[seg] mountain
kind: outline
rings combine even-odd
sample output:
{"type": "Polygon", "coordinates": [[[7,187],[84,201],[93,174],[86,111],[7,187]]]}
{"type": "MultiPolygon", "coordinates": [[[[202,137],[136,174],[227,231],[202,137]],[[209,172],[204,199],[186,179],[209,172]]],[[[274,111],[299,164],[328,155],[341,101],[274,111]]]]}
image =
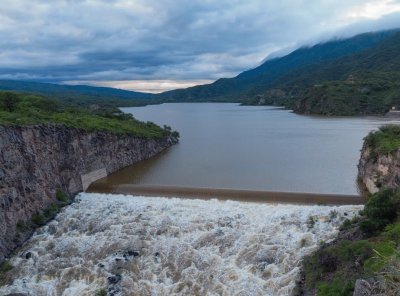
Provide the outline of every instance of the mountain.
{"type": "Polygon", "coordinates": [[[337,59],[357,53],[373,47],[397,32],[394,30],[381,32],[369,33],[361,34],[347,39],[335,40],[309,47],[304,47],[294,51],[286,56],[269,60],[258,67],[244,72],[233,78],[226,78],[220,79],[211,84],[176,90],[165,92],[155,96],[166,101],[239,101],[245,98],[251,97],[268,90],[273,89],[275,85],[282,83],[282,78],[286,75],[301,68],[328,63],[337,59]]]}
{"type": "Polygon", "coordinates": [[[102,87],[55,85],[57,84],[0,80],[0,90],[11,90],[39,94],[53,97],[79,105],[98,104],[118,106],[133,106],[169,102],[239,102],[249,105],[281,105],[292,109],[296,112],[305,114],[346,115],[384,114],[393,106],[400,107],[400,29],[380,32],[366,33],[345,39],[338,39],[308,47],[302,47],[285,56],[268,60],[258,67],[244,72],[233,78],[220,79],[211,84],[169,91],[156,95],[102,87]]]}
{"type": "Polygon", "coordinates": [[[63,101],[80,105],[94,104],[98,103],[122,106],[134,106],[152,103],[152,94],[124,90],[105,87],[97,87],[82,85],[61,85],[57,84],[33,82],[9,80],[0,80],[0,90],[7,90],[40,95],[59,99],[63,101]]]}
{"type": "Polygon", "coordinates": [[[386,39],[374,47],[341,59],[322,65],[292,73],[292,78],[288,79],[286,83],[281,85],[286,92],[286,104],[291,96],[295,111],[299,113],[331,115],[350,115],[383,114],[389,111],[391,107],[400,107],[400,32],[386,39]]]}

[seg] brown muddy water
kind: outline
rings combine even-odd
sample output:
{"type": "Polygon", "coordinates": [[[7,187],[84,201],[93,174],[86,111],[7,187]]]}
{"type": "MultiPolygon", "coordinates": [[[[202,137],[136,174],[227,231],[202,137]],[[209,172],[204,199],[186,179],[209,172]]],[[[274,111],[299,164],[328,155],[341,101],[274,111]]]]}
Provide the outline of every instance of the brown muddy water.
{"type": "Polygon", "coordinates": [[[168,186],[198,188],[200,190],[207,188],[277,192],[300,192],[342,195],[357,195],[359,191],[357,184],[357,166],[364,137],[371,131],[386,123],[400,123],[396,120],[382,117],[338,118],[303,116],[295,114],[290,111],[273,107],[257,106],[240,106],[236,104],[210,103],[175,103],[121,109],[125,112],[132,113],[138,120],[151,121],[161,125],[167,124],[181,133],[180,143],[157,156],[151,159],[126,168],[98,181],[91,186],[90,192],[112,192],[114,188],[122,184],[148,186],[168,186]]]}

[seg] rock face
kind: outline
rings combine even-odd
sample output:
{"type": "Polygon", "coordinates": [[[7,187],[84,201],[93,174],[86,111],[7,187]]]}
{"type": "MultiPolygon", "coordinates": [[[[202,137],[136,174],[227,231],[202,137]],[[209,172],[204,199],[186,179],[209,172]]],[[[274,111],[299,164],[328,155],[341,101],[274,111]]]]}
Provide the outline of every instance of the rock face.
{"type": "Polygon", "coordinates": [[[361,152],[361,157],[358,166],[358,177],[369,193],[374,193],[380,190],[378,188],[398,188],[400,185],[400,148],[393,154],[375,154],[365,142],[361,152]]]}
{"type": "Polygon", "coordinates": [[[355,283],[355,288],[353,294],[353,296],[385,296],[387,295],[383,292],[384,290],[376,279],[372,278],[366,280],[362,279],[357,279],[355,283]]]}
{"type": "Polygon", "coordinates": [[[97,170],[105,170],[107,174],[111,173],[142,160],[147,159],[179,141],[170,135],[160,139],[147,139],[124,135],[118,135],[100,132],[90,132],[58,125],[37,125],[39,126],[7,127],[0,126],[0,263],[21,242],[28,237],[31,233],[23,233],[18,229],[17,224],[28,222],[36,214],[40,213],[56,201],[56,191],[60,189],[72,196],[84,189],[82,183],[81,176],[97,170]]]}

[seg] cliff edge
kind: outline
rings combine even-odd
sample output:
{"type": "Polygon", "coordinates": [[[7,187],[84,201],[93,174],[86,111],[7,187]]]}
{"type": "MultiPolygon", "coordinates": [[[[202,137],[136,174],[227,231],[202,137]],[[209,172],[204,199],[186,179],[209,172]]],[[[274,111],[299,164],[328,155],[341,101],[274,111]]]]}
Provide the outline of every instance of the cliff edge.
{"type": "Polygon", "coordinates": [[[77,193],[84,190],[91,178],[96,178],[96,174],[105,175],[153,156],[163,150],[177,143],[178,139],[172,134],[157,138],[149,138],[95,131],[88,131],[58,124],[43,124],[31,126],[0,126],[0,263],[16,247],[29,237],[32,232],[30,225],[40,223],[39,218],[43,213],[48,214],[60,201],[60,196],[56,197],[57,192],[62,192],[67,196],[72,197],[77,193]]]}
{"type": "Polygon", "coordinates": [[[399,141],[400,127],[396,126],[385,126],[379,130],[368,135],[365,139],[361,154],[360,160],[358,166],[358,179],[369,193],[376,193],[382,188],[390,188],[392,189],[399,188],[400,184],[400,150],[399,141]]]}

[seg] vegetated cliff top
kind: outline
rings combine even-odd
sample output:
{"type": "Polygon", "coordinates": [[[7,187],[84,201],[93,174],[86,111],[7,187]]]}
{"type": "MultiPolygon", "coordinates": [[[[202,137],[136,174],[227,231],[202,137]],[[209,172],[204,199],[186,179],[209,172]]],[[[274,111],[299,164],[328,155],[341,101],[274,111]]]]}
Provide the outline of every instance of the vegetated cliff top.
{"type": "MultiPolygon", "coordinates": [[[[303,280],[299,284],[299,295],[342,295],[346,296],[359,295],[399,295],[400,287],[400,191],[397,174],[399,159],[397,152],[400,148],[400,126],[394,125],[388,125],[370,133],[365,139],[365,143],[359,165],[359,175],[369,175],[372,180],[375,176],[379,181],[378,192],[368,195],[364,208],[359,215],[350,220],[344,220],[337,238],[335,241],[322,244],[321,248],[303,260],[303,280]],[[384,161],[378,161],[383,155],[384,161]],[[386,157],[391,153],[393,157],[386,157]]],[[[337,215],[336,211],[332,211],[330,216],[331,220],[337,215]]]]}
{"type": "Polygon", "coordinates": [[[0,125],[33,125],[54,123],[90,131],[102,131],[117,134],[127,134],[139,137],[148,138],[159,138],[170,135],[177,137],[179,133],[171,131],[171,127],[165,126],[162,128],[151,122],[142,122],[137,120],[130,114],[124,113],[115,107],[108,107],[93,105],[86,107],[78,107],[74,105],[66,104],[61,104],[60,101],[39,96],[20,94],[12,92],[0,92],[0,125]]]}
{"type": "Polygon", "coordinates": [[[393,153],[400,148],[400,126],[396,125],[388,125],[380,128],[378,131],[372,132],[365,138],[366,143],[372,151],[372,153],[377,154],[386,154],[393,153]]]}

